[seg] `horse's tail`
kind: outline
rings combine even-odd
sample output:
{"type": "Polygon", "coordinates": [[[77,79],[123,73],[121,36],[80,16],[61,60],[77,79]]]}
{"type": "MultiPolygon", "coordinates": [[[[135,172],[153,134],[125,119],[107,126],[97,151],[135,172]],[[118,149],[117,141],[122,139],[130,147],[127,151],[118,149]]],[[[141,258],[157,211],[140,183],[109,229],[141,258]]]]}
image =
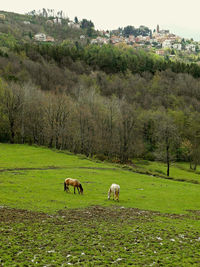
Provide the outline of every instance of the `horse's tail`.
{"type": "Polygon", "coordinates": [[[64,191],[66,191],[67,187],[65,181],[64,184],[64,191]]]}
{"type": "Polygon", "coordinates": [[[79,187],[82,194],[83,194],[83,188],[81,184],[80,183],[79,187]]]}
{"type": "Polygon", "coordinates": [[[119,186],[116,191],[116,197],[119,202],[119,196],[120,190],[120,186],[119,186]]]}

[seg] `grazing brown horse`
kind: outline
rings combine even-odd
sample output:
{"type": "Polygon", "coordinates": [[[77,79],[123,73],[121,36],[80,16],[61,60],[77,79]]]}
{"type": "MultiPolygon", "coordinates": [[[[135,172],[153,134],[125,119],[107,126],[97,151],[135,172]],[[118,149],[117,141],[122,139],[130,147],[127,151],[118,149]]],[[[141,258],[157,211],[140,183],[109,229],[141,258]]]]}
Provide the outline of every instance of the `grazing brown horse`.
{"type": "Polygon", "coordinates": [[[64,185],[64,191],[68,192],[69,190],[69,185],[73,186],[74,188],[74,195],[75,193],[75,188],[77,188],[79,195],[80,193],[83,194],[83,188],[81,184],[77,179],[67,178],[66,180],[65,178],[64,185]],[[80,188],[80,192],[79,190],[80,188]]]}

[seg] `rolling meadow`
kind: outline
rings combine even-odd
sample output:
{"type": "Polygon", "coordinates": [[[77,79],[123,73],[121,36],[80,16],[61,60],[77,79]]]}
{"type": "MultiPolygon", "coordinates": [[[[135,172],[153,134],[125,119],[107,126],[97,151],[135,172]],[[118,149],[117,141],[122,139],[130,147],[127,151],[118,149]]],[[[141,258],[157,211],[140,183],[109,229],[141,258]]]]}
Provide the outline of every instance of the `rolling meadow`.
{"type": "Polygon", "coordinates": [[[134,161],[134,167],[130,167],[93,160],[81,155],[75,155],[66,151],[52,150],[42,147],[23,145],[0,144],[0,265],[5,266],[66,266],[70,265],[89,266],[129,265],[136,266],[199,266],[200,260],[200,229],[199,225],[200,213],[200,192],[198,168],[195,173],[190,171],[186,163],[177,163],[171,167],[171,179],[164,177],[165,164],[140,160],[134,161]],[[64,192],[63,183],[66,177],[77,178],[81,183],[84,190],[84,195],[74,194],[71,187],[69,193],[64,192]],[[119,202],[107,199],[107,194],[109,187],[113,183],[118,183],[121,188],[119,202]]]}

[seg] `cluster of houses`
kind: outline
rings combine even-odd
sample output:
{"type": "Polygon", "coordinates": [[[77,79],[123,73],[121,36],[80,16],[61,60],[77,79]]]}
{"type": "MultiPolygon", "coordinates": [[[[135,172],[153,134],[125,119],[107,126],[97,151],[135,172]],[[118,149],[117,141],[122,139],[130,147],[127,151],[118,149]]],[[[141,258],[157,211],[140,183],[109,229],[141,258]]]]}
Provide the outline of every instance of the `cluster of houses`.
{"type": "MultiPolygon", "coordinates": [[[[54,38],[43,33],[36,33],[38,34],[34,35],[34,39],[35,41],[44,42],[55,42],[54,38]]],[[[51,20],[47,20],[46,23],[49,26],[53,26],[54,24],[61,25],[62,25],[62,20],[59,18],[55,18],[51,20]]],[[[68,24],[69,27],[75,30],[80,29],[81,26],[80,23],[76,23],[72,21],[69,21],[68,24]]],[[[81,40],[85,39],[85,37],[86,36],[82,35],[80,37],[81,40]]],[[[30,24],[30,22],[26,21],[24,21],[24,24],[30,24]]]]}
{"type": "Polygon", "coordinates": [[[0,20],[5,20],[5,18],[6,18],[4,14],[0,14],[0,20]]]}
{"type": "Polygon", "coordinates": [[[150,37],[148,36],[138,36],[136,37],[132,35],[129,35],[129,37],[125,37],[121,35],[111,35],[107,33],[107,34],[103,36],[99,36],[96,38],[91,40],[91,43],[94,44],[106,44],[110,43],[114,45],[120,44],[121,43],[125,43],[129,45],[136,46],[142,46],[147,43],[150,42],[150,37]]]}
{"type": "MultiPolygon", "coordinates": [[[[156,30],[152,33],[146,36],[138,35],[140,36],[129,35],[128,37],[124,37],[122,33],[117,34],[112,32],[106,31],[99,31],[99,36],[96,38],[91,40],[91,44],[99,44],[97,45],[110,44],[116,45],[121,44],[125,44],[129,45],[133,47],[144,47],[148,49],[154,48],[156,54],[161,55],[165,55],[167,49],[171,49],[179,51],[187,51],[191,53],[197,51],[197,48],[200,49],[200,45],[192,41],[187,42],[183,42],[182,38],[176,35],[169,32],[169,30],[160,30],[159,26],[158,24],[156,30]]],[[[43,33],[38,33],[34,35],[34,41],[45,42],[55,42],[54,38],[43,33]]],[[[46,24],[50,26],[55,25],[62,25],[62,19],[58,17],[54,18],[46,21],[46,24]]],[[[73,29],[76,30],[80,29],[81,25],[77,22],[72,21],[68,21],[68,26],[73,29]]],[[[0,14],[0,21],[6,20],[6,16],[4,14],[0,14]]],[[[28,25],[32,23],[29,21],[23,21],[24,25],[28,25]]],[[[85,35],[81,35],[79,40],[83,40],[86,38],[85,35]]]]}
{"type": "MultiPolygon", "coordinates": [[[[35,41],[44,42],[55,42],[54,38],[43,33],[36,33],[38,34],[34,35],[34,39],[35,41]]],[[[55,18],[51,20],[47,20],[46,23],[47,25],[51,26],[55,24],[60,25],[58,24],[62,25],[62,20],[59,18],[55,18]]],[[[76,29],[80,29],[80,24],[78,23],[72,22],[74,21],[69,21],[68,24],[69,27],[76,30],[76,29]]],[[[86,36],[82,35],[80,37],[81,40],[85,39],[85,37],[86,36]]],[[[28,23],[24,21],[24,24],[28,24],[28,23]]]]}
{"type": "Polygon", "coordinates": [[[54,42],[55,41],[53,37],[49,36],[45,35],[47,34],[41,33],[37,33],[39,34],[34,35],[34,39],[35,41],[44,42],[54,42]]]}
{"type": "MultiPolygon", "coordinates": [[[[54,38],[43,33],[36,33],[38,34],[34,35],[34,40],[40,42],[55,42],[54,38]]],[[[47,20],[46,23],[49,26],[53,26],[54,24],[61,25],[62,25],[62,20],[59,18],[55,18],[51,20],[47,20]]],[[[69,27],[73,29],[80,29],[80,24],[78,23],[72,22],[74,21],[69,21],[68,24],[69,27]]],[[[82,35],[81,34],[80,39],[85,39],[85,37],[86,36],[82,35]]],[[[24,21],[24,24],[30,24],[30,22],[26,21],[24,21]]]]}
{"type": "Polygon", "coordinates": [[[169,30],[160,30],[158,25],[157,30],[153,33],[150,35],[146,36],[138,35],[140,36],[129,35],[129,37],[125,37],[121,34],[117,35],[113,35],[108,32],[102,31],[100,33],[101,36],[99,36],[96,38],[91,40],[92,45],[93,44],[100,44],[100,45],[109,43],[115,45],[121,44],[125,44],[129,45],[133,47],[144,47],[149,49],[154,48],[155,48],[156,53],[160,55],[164,55],[166,50],[166,49],[170,49],[179,50],[177,51],[185,50],[189,52],[195,52],[196,50],[196,45],[194,42],[188,43],[186,42],[183,46],[182,39],[182,38],[176,35],[169,32],[169,30]]]}

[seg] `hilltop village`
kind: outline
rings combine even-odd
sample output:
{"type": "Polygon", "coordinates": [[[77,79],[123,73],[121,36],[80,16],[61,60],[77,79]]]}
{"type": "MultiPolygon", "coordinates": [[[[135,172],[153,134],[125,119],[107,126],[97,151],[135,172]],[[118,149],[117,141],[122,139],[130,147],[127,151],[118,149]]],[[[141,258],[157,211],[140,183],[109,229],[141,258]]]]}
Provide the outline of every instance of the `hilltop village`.
{"type": "MultiPolygon", "coordinates": [[[[123,36],[122,31],[110,31],[112,32],[106,31],[100,31],[100,35],[96,38],[91,40],[91,44],[106,44],[110,43],[114,45],[125,44],[129,45],[135,48],[140,48],[154,49],[157,55],[166,55],[167,50],[171,49],[179,51],[186,51],[190,53],[198,52],[200,47],[199,43],[194,41],[191,39],[185,39],[172,33],[168,30],[161,30],[158,24],[156,30],[152,33],[151,29],[148,34],[142,35],[136,35],[136,36],[131,34],[127,36],[123,36]]],[[[141,28],[145,26],[140,26],[141,28]]]]}
{"type": "MultiPolygon", "coordinates": [[[[133,47],[134,48],[140,48],[151,49],[155,50],[155,53],[162,56],[169,54],[169,50],[172,50],[171,57],[175,55],[174,51],[183,51],[188,53],[192,53],[199,52],[200,48],[200,43],[196,42],[192,39],[185,39],[172,33],[168,30],[161,30],[158,24],[156,29],[153,33],[149,29],[149,33],[137,35],[130,34],[125,36],[122,29],[110,31],[100,30],[99,32],[97,29],[97,37],[91,39],[90,42],[92,44],[96,44],[101,45],[106,44],[121,45],[125,44],[133,47]]],[[[35,41],[54,42],[54,38],[43,33],[37,33],[34,37],[35,41]]],[[[72,21],[69,21],[68,24],[69,27],[74,30],[81,30],[81,23],[76,23],[72,21]]],[[[57,18],[52,20],[48,20],[45,22],[49,25],[57,24],[62,25],[62,19],[57,18]]],[[[84,40],[88,37],[82,34],[80,36],[80,40],[84,40]]],[[[140,26],[140,29],[148,27],[140,26]]],[[[27,21],[23,23],[28,23],[27,21]]]]}
{"type": "MultiPolygon", "coordinates": [[[[132,34],[124,33],[124,29],[120,28],[117,30],[108,31],[102,30],[97,30],[94,39],[92,35],[89,41],[90,44],[102,45],[107,44],[112,44],[116,46],[121,45],[121,46],[126,45],[132,47],[136,49],[143,49],[148,50],[157,54],[158,55],[168,57],[172,59],[181,59],[191,61],[199,61],[198,53],[200,52],[200,42],[197,42],[192,39],[183,38],[173,33],[172,34],[169,30],[161,29],[158,24],[156,28],[153,32],[144,26],[138,28],[142,30],[138,36],[136,31],[132,34]],[[143,30],[148,29],[148,31],[143,30]]],[[[51,42],[55,42],[54,38],[50,36],[46,36],[43,32],[34,36],[35,40],[40,41],[51,42]]],[[[72,30],[76,31],[82,29],[81,23],[77,23],[73,21],[69,21],[68,25],[72,30]]],[[[79,41],[85,43],[88,37],[88,36],[80,33],[79,41]]],[[[46,22],[50,25],[51,23],[62,24],[62,19],[56,20],[55,19],[51,21],[49,20],[46,22]]],[[[126,28],[131,27],[135,27],[131,26],[127,26],[126,28]]]]}
{"type": "Polygon", "coordinates": [[[93,22],[86,19],[79,20],[76,16],[73,21],[61,11],[57,12],[49,9],[44,9],[39,11],[32,11],[25,15],[18,14],[1,11],[0,14],[0,46],[2,47],[1,43],[5,46],[5,40],[13,43],[13,44],[20,40],[28,41],[54,43],[71,42],[83,45],[93,44],[100,45],[111,44],[115,46],[127,46],[136,49],[142,49],[163,57],[166,59],[177,60],[188,63],[193,62],[200,63],[200,42],[195,41],[192,39],[187,39],[170,32],[168,29],[161,29],[159,25],[156,26],[154,30],[152,30],[145,26],[136,27],[129,25],[123,28],[119,28],[115,30],[96,30],[93,22]]]}

